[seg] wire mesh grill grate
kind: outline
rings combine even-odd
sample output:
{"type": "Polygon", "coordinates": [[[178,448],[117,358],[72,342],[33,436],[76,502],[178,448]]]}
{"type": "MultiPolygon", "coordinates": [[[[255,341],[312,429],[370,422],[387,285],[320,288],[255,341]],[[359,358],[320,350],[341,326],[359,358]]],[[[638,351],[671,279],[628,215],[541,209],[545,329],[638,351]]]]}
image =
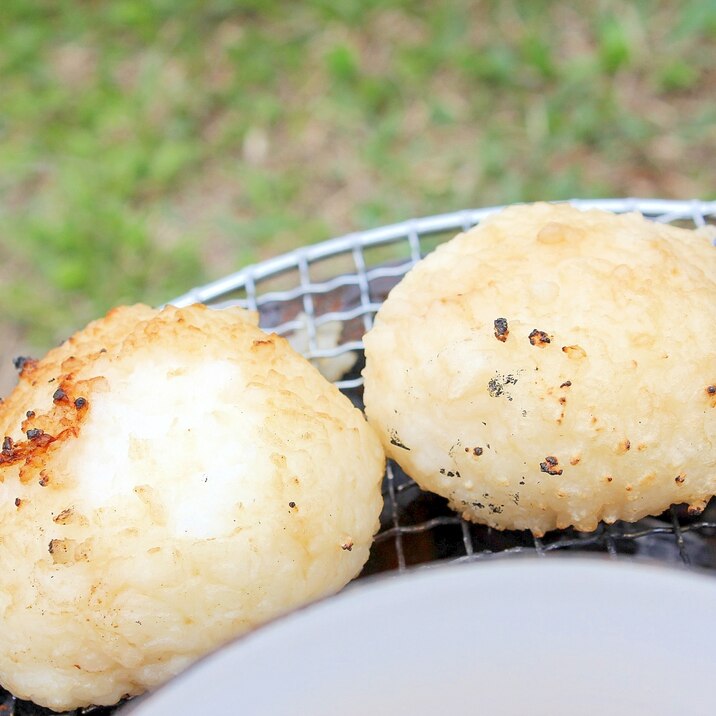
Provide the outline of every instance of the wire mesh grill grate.
{"type": "MultiPolygon", "coordinates": [[[[327,372],[335,372],[335,383],[357,406],[362,408],[362,338],[391,288],[428,252],[460,231],[469,229],[501,206],[427,217],[345,236],[304,248],[249,267],[180,296],[170,303],[182,307],[199,301],[217,308],[238,305],[258,312],[262,327],[288,337],[297,349],[327,372]]],[[[543,556],[559,552],[600,552],[612,558],[629,555],[716,570],[716,499],[698,516],[689,515],[686,509],[676,505],[659,517],[650,517],[633,524],[602,525],[590,534],[566,529],[537,538],[526,532],[504,532],[465,522],[450,509],[443,498],[424,492],[396,465],[389,462],[383,485],[384,503],[380,529],[363,576],[389,570],[402,571],[417,565],[443,560],[476,561],[498,554],[528,553],[543,556]]],[[[578,208],[595,208],[621,213],[636,210],[655,221],[697,227],[716,222],[716,202],[629,199],[573,200],[578,208]]],[[[0,714],[19,716],[44,716],[52,712],[15,699],[0,689],[0,714]]],[[[76,715],[108,716],[116,709],[106,707],[75,710],[76,715]]]]}

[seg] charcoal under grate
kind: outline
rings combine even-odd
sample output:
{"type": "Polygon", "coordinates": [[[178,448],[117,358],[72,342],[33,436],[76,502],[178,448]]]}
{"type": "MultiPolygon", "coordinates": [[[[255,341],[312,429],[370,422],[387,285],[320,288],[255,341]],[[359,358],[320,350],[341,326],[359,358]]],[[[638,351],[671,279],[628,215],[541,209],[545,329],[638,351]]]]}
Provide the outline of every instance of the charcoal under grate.
{"type": "MultiPolygon", "coordinates": [[[[341,237],[294,251],[247,268],[207,285],[193,289],[170,303],[180,307],[199,302],[215,307],[238,305],[258,312],[261,326],[286,337],[324,372],[335,372],[335,383],[358,407],[362,408],[363,337],[388,292],[420,258],[459,231],[469,229],[502,206],[422,218],[341,237]]],[[[591,534],[559,529],[538,539],[528,532],[498,530],[466,522],[448,507],[446,499],[423,491],[394,463],[388,462],[383,485],[384,504],[378,533],[362,576],[441,561],[475,561],[506,553],[526,553],[544,556],[558,552],[601,553],[612,558],[633,556],[716,571],[716,499],[698,516],[689,515],[685,506],[675,505],[659,517],[649,517],[634,523],[603,524],[591,534]]],[[[716,202],[621,199],[577,200],[570,202],[582,209],[599,209],[620,213],[636,211],[655,221],[693,228],[716,223],[716,202]]],[[[0,716],[45,716],[53,712],[17,700],[0,689],[0,716]]],[[[109,716],[117,707],[81,709],[70,713],[74,715],[109,716]]]]}

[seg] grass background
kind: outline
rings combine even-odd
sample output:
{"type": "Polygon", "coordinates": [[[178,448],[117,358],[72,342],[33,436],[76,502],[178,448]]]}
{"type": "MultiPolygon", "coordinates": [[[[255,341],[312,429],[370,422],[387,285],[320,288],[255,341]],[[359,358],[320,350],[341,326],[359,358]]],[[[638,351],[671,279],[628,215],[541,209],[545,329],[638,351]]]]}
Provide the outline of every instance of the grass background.
{"type": "Polygon", "coordinates": [[[116,0],[104,3],[87,0],[4,0],[0,13],[0,307],[0,387],[8,384],[9,359],[16,353],[41,352],[117,302],[161,302],[197,284],[301,244],[411,216],[521,200],[630,195],[675,198],[716,198],[716,1],[461,1],[308,0],[292,4],[268,0],[116,0]]]}

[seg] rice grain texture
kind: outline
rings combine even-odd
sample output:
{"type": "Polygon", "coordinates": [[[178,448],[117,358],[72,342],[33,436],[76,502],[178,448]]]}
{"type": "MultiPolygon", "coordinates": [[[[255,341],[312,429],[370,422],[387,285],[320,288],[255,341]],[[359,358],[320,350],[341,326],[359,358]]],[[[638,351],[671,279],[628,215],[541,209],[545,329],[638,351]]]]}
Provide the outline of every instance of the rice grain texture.
{"type": "Polygon", "coordinates": [[[37,362],[26,361],[17,390],[0,406],[0,428],[5,438],[0,463],[0,682],[17,696],[60,711],[90,704],[110,704],[158,685],[225,641],[293,608],[336,591],[361,571],[378,525],[384,457],[380,443],[359,411],[281,338],[260,331],[254,315],[240,309],[210,310],[203,307],[154,309],[136,306],[116,309],[37,362]]]}
{"type": "Polygon", "coordinates": [[[716,251],[707,233],[653,223],[636,214],[619,216],[597,211],[584,212],[567,205],[536,204],[510,207],[440,247],[411,270],[384,302],[366,339],[365,400],[368,419],[377,428],[386,450],[423,488],[443,495],[464,518],[500,529],[527,529],[538,535],[555,528],[595,529],[600,521],[636,520],[682,502],[698,513],[716,491],[716,251]]]}

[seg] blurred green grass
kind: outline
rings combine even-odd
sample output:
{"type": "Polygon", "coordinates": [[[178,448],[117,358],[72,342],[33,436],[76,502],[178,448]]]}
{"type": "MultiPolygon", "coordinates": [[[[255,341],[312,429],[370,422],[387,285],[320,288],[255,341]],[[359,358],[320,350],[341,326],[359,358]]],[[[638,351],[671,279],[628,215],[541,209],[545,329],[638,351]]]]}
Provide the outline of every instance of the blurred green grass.
{"type": "Polygon", "coordinates": [[[675,2],[518,2],[315,0],[291,4],[258,0],[117,0],[113,2],[4,0],[0,22],[0,343],[42,350],[118,302],[162,302],[192,286],[297,245],[415,215],[512,201],[617,195],[713,198],[716,194],[716,1],[675,2]]]}

